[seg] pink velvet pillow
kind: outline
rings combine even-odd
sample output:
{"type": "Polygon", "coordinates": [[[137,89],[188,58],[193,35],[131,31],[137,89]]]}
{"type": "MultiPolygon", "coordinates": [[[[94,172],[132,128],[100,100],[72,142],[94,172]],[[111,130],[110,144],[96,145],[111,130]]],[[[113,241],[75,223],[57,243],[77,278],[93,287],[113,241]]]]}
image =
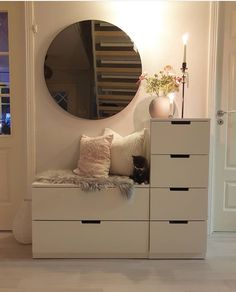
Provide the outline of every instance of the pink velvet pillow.
{"type": "Polygon", "coordinates": [[[82,135],[80,142],[80,154],[78,163],[78,167],[73,171],[80,176],[85,177],[108,177],[111,161],[111,146],[114,135],[110,134],[105,136],[91,137],[86,136],[82,135]]]}

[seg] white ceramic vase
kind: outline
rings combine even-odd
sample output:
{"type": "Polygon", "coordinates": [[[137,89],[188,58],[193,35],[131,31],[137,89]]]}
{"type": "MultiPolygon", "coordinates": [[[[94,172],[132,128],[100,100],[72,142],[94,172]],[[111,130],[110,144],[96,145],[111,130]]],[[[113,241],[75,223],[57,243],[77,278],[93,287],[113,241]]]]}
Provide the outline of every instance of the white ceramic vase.
{"type": "Polygon", "coordinates": [[[15,238],[19,243],[26,244],[31,244],[32,242],[32,225],[31,206],[31,200],[29,199],[24,199],[14,219],[13,226],[13,234],[15,238]]]}
{"type": "Polygon", "coordinates": [[[158,96],[160,97],[155,97],[151,102],[149,108],[149,112],[151,117],[154,118],[168,118],[170,114],[170,102],[168,97],[166,96],[158,96]]]}

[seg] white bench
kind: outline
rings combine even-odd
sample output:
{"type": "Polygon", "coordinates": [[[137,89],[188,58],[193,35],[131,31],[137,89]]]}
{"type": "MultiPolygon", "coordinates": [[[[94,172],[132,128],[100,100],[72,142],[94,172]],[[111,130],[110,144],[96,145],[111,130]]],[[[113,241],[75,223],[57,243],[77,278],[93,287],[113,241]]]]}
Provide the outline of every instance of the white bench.
{"type": "Polygon", "coordinates": [[[85,192],[75,185],[65,184],[56,184],[40,183],[35,182],[32,187],[33,253],[33,258],[143,258],[148,257],[149,233],[149,185],[135,185],[134,192],[131,199],[125,198],[120,192],[118,188],[109,188],[108,190],[92,192],[85,192]]]}

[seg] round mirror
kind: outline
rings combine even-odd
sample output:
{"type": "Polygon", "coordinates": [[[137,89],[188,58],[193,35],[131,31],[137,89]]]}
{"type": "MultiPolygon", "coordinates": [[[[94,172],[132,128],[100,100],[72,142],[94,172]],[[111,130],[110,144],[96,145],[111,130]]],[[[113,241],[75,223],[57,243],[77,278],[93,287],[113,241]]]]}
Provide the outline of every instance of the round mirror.
{"type": "Polygon", "coordinates": [[[75,23],[69,26],[58,34],[51,43],[46,55],[44,65],[44,76],[50,94],[59,106],[70,113],[78,117],[88,119],[102,119],[114,115],[123,109],[131,101],[135,94],[138,87],[136,83],[141,73],[141,62],[139,54],[132,40],[119,28],[107,22],[95,20],[88,20],[75,23]]]}

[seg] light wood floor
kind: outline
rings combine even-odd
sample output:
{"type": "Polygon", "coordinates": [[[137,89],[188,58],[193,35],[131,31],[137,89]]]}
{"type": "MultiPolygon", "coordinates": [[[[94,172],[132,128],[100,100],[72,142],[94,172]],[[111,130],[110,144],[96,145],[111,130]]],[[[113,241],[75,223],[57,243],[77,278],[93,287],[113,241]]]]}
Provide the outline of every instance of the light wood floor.
{"type": "Polygon", "coordinates": [[[210,237],[208,241],[208,251],[206,260],[84,260],[75,259],[71,260],[35,260],[31,259],[31,245],[26,246],[16,243],[11,233],[2,232],[0,235],[0,292],[221,292],[236,291],[236,234],[216,234],[210,237]]]}

